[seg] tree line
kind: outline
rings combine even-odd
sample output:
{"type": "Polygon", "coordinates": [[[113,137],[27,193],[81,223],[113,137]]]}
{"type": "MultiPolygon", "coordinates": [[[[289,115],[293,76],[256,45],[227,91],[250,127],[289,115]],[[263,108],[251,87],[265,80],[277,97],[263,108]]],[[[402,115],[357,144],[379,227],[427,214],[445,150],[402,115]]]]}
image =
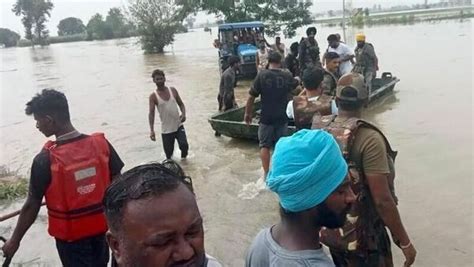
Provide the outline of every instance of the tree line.
{"type": "Polygon", "coordinates": [[[293,37],[299,27],[312,23],[311,13],[309,11],[313,1],[287,0],[173,0],[129,0],[129,4],[128,9],[131,15],[134,25],[136,25],[143,49],[147,52],[154,53],[162,53],[165,46],[173,42],[177,27],[185,20],[189,24],[195,21],[186,18],[197,12],[202,11],[216,15],[217,19],[227,23],[259,20],[264,22],[266,27],[266,33],[271,36],[281,31],[286,37],[293,37]]]}
{"type": "MultiPolygon", "coordinates": [[[[99,13],[92,16],[85,26],[80,18],[73,17],[69,17],[60,21],[57,27],[58,29],[57,33],[60,38],[49,37],[49,32],[46,28],[46,23],[54,6],[50,0],[17,0],[12,9],[15,15],[20,16],[24,29],[24,39],[28,40],[32,45],[46,45],[57,40],[62,41],[101,40],[117,38],[124,38],[136,35],[136,27],[126,17],[120,8],[111,8],[105,18],[99,13]]],[[[0,28],[0,43],[7,47],[16,46],[20,40],[20,35],[8,29],[0,28]]]]}
{"type": "MultiPolygon", "coordinates": [[[[227,23],[260,20],[266,24],[266,33],[271,36],[281,31],[286,37],[294,37],[297,28],[312,23],[311,15],[308,8],[312,5],[312,1],[288,0],[157,0],[130,0],[124,10],[117,8],[110,9],[105,19],[99,14],[95,14],[85,26],[80,19],[72,17],[61,20],[58,26],[58,36],[62,37],[84,35],[84,40],[99,40],[128,37],[135,35],[140,36],[142,47],[146,52],[155,53],[162,53],[165,46],[173,43],[175,34],[183,30],[183,21],[194,22],[190,17],[200,11],[204,11],[210,14],[215,14],[218,20],[227,23]]],[[[12,11],[21,18],[25,31],[24,37],[33,44],[46,45],[51,38],[47,38],[49,33],[45,25],[54,6],[51,0],[18,0],[13,6],[12,11]]],[[[19,35],[2,28],[0,32],[0,43],[11,44],[13,39],[18,41],[19,35]]]]}

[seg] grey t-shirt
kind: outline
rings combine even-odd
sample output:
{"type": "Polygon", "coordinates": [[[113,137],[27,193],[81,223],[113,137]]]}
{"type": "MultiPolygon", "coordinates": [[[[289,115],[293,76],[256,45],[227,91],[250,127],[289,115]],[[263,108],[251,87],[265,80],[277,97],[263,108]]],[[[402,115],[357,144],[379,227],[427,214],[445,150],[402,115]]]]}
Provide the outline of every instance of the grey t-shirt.
{"type": "Polygon", "coordinates": [[[246,259],[246,267],[266,267],[270,266],[275,267],[298,267],[302,266],[327,267],[334,267],[334,265],[330,258],[323,252],[323,249],[312,250],[292,251],[286,250],[276,243],[271,234],[271,228],[266,228],[259,232],[259,233],[254,240],[248,252],[246,259]]]}

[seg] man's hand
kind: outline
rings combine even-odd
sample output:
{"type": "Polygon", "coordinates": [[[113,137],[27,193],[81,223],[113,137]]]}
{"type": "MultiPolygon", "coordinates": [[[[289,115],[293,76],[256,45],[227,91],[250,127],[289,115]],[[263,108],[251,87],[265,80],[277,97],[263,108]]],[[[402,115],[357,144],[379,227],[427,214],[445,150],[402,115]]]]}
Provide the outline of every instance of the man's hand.
{"type": "Polygon", "coordinates": [[[180,116],[180,120],[183,124],[186,120],[186,115],[185,114],[181,114],[180,116]]]}
{"type": "Polygon", "coordinates": [[[415,248],[411,243],[410,246],[406,248],[403,248],[402,251],[405,257],[404,267],[408,267],[412,265],[414,263],[416,256],[417,252],[415,248]]]}
{"type": "Polygon", "coordinates": [[[10,239],[6,241],[2,248],[4,258],[12,258],[18,249],[20,244],[20,243],[15,241],[11,239],[10,239]]]}
{"type": "Polygon", "coordinates": [[[156,141],[156,138],[155,133],[156,132],[152,131],[150,133],[150,138],[152,141],[156,141]]]}
{"type": "Polygon", "coordinates": [[[250,125],[252,121],[252,117],[251,115],[246,113],[244,116],[244,120],[247,125],[250,125]]]}

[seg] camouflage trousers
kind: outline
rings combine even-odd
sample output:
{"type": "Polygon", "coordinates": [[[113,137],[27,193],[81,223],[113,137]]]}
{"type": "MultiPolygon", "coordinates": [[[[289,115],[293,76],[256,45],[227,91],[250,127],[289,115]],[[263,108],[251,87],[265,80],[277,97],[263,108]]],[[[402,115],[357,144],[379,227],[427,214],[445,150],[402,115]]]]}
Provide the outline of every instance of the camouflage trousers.
{"type": "Polygon", "coordinates": [[[336,267],[393,267],[393,262],[390,244],[390,240],[386,231],[384,229],[383,233],[380,233],[378,240],[378,244],[379,250],[375,251],[367,251],[364,256],[346,251],[342,251],[338,250],[330,249],[331,255],[333,259],[334,263],[336,267]]]}

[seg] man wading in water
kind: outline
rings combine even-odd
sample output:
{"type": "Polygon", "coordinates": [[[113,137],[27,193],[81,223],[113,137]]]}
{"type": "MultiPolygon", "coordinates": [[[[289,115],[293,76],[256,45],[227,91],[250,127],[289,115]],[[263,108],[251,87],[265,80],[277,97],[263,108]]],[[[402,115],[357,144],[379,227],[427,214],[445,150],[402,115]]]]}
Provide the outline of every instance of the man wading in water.
{"type": "Polygon", "coordinates": [[[161,122],[161,131],[163,146],[167,159],[169,159],[173,156],[175,138],[178,142],[179,148],[181,151],[181,158],[187,158],[189,148],[183,123],[186,119],[186,112],[184,104],[175,88],[173,87],[168,88],[165,84],[166,79],[163,71],[158,69],[153,71],[152,76],[153,80],[157,87],[157,88],[149,97],[149,113],[150,139],[156,142],[156,138],[154,130],[155,112],[155,105],[158,110],[161,122]],[[178,107],[181,111],[181,115],[179,114],[178,107]]]}
{"type": "Polygon", "coordinates": [[[288,119],[286,113],[287,100],[288,94],[294,90],[299,85],[299,80],[294,78],[290,72],[281,68],[282,56],[276,52],[271,52],[268,57],[269,66],[268,69],[261,70],[257,75],[250,90],[245,110],[244,121],[249,126],[252,122],[253,108],[256,97],[261,97],[261,114],[258,131],[258,135],[260,151],[260,155],[264,172],[264,178],[267,176],[270,163],[270,151],[281,137],[287,135],[287,123],[288,119]]]}

